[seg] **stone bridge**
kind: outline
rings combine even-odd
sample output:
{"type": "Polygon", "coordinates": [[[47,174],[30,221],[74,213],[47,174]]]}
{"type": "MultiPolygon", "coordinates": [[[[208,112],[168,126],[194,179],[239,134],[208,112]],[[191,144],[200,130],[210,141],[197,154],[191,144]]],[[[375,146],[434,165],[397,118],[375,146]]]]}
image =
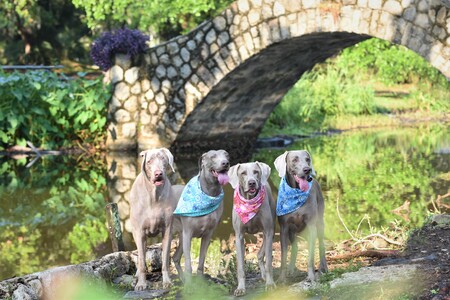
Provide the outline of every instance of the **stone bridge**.
{"type": "Polygon", "coordinates": [[[181,149],[250,149],[269,115],[285,94],[302,75],[306,71],[345,48],[372,37],[384,39],[396,44],[403,45],[422,56],[450,79],[450,3],[446,0],[337,0],[333,1],[303,0],[239,0],[212,20],[203,23],[191,32],[150,49],[143,55],[130,60],[117,54],[115,66],[108,72],[115,89],[109,108],[109,121],[107,146],[110,150],[141,149],[171,145],[174,151],[181,149]]]}

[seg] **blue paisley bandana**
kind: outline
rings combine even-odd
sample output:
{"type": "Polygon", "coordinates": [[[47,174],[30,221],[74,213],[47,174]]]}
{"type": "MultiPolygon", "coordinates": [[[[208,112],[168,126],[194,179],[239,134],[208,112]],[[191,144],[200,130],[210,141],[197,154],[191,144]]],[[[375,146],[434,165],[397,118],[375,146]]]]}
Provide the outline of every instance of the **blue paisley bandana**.
{"type": "Polygon", "coordinates": [[[312,183],[312,181],[308,182],[308,190],[305,192],[297,188],[293,188],[289,186],[287,182],[285,177],[282,177],[279,188],[278,193],[278,197],[276,211],[277,216],[282,216],[292,212],[304,205],[306,201],[310,194],[312,183]]]}
{"type": "Polygon", "coordinates": [[[195,217],[206,215],[216,210],[219,206],[224,197],[223,189],[218,196],[214,197],[208,195],[203,192],[200,185],[199,176],[197,175],[190,180],[184,189],[181,196],[177,206],[173,214],[182,216],[195,217]]]}

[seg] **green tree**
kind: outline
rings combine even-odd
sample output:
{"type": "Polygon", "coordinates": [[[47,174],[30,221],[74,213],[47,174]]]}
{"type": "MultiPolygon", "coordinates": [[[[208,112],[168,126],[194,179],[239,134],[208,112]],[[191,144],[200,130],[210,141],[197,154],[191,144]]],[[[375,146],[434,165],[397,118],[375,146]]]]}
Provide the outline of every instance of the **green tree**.
{"type": "Polygon", "coordinates": [[[0,64],[53,64],[60,63],[63,59],[80,60],[87,60],[87,46],[83,41],[82,37],[89,33],[89,29],[81,21],[81,11],[76,9],[69,0],[10,0],[6,1],[0,1],[0,35],[4,38],[0,42],[0,64]]]}
{"type": "Polygon", "coordinates": [[[126,25],[132,28],[137,28],[145,32],[151,32],[154,36],[165,40],[190,30],[206,19],[210,18],[222,11],[226,6],[233,2],[232,0],[163,0],[159,1],[147,0],[140,1],[124,0],[108,1],[110,0],[71,0],[75,6],[84,10],[86,14],[86,20],[88,27],[95,31],[109,29],[126,25]]]}

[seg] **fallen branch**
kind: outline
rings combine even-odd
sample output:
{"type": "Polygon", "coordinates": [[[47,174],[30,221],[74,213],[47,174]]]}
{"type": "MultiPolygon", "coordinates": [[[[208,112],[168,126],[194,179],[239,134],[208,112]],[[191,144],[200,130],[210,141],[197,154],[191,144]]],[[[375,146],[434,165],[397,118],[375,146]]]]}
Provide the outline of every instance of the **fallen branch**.
{"type": "Polygon", "coordinates": [[[382,250],[384,251],[376,250],[358,250],[356,251],[329,257],[330,260],[346,260],[358,257],[366,257],[379,258],[383,258],[397,256],[401,253],[400,252],[399,250],[382,250]]]}
{"type": "Polygon", "coordinates": [[[378,233],[374,233],[376,234],[371,234],[363,238],[359,239],[358,240],[358,241],[353,244],[353,246],[363,242],[368,239],[372,237],[378,237],[383,239],[387,242],[391,244],[399,246],[403,246],[403,244],[399,242],[394,241],[383,235],[378,233]]]}

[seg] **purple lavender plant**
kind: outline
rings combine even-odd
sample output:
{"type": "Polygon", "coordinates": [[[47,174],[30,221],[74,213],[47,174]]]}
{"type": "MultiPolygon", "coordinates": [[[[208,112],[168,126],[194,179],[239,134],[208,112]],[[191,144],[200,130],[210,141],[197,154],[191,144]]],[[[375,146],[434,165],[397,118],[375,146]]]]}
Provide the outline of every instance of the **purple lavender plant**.
{"type": "Polygon", "coordinates": [[[140,53],[144,53],[147,48],[146,42],[151,38],[136,29],[132,30],[127,28],[116,30],[115,31],[105,32],[97,39],[93,42],[90,53],[91,57],[96,65],[100,67],[104,71],[106,71],[112,67],[113,63],[113,55],[117,53],[123,53],[131,57],[132,57],[140,53]]]}

